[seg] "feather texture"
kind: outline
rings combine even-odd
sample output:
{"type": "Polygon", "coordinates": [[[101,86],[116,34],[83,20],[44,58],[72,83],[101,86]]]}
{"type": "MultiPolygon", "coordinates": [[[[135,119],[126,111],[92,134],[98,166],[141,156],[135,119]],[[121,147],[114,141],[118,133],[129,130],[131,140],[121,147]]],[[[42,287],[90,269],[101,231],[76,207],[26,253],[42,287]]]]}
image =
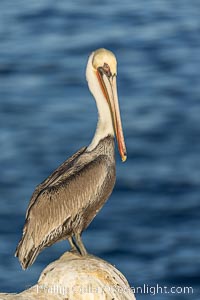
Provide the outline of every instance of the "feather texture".
{"type": "Polygon", "coordinates": [[[22,239],[19,244],[16,251],[16,256],[18,256],[23,268],[26,268],[33,263],[40,251],[46,247],[51,245],[56,242],[70,237],[77,233],[81,233],[90,223],[106,201],[112,191],[115,181],[114,138],[109,136],[101,141],[93,151],[88,151],[84,147],[66,161],[59,167],[42,183],[37,187],[31,199],[27,210],[26,219],[22,239]]]}

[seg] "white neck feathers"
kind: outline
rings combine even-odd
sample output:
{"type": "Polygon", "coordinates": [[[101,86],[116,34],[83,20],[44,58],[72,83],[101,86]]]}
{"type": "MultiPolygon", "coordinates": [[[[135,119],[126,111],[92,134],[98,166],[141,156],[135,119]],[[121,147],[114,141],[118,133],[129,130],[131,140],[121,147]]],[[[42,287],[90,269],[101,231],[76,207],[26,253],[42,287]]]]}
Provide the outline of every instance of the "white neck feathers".
{"type": "Polygon", "coordinates": [[[114,132],[113,128],[112,119],[109,107],[106,99],[105,98],[101,89],[97,78],[92,65],[93,53],[89,58],[86,70],[86,76],[88,83],[89,88],[96,101],[97,106],[98,110],[98,121],[96,130],[95,134],[91,143],[88,147],[87,149],[90,151],[94,149],[98,144],[100,140],[101,140],[109,135],[110,135],[114,136],[114,132]]]}

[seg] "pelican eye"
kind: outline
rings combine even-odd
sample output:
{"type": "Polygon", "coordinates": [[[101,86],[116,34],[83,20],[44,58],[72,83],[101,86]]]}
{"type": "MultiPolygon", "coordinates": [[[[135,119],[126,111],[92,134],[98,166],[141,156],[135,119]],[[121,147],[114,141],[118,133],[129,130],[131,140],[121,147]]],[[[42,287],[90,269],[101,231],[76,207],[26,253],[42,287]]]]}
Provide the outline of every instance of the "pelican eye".
{"type": "Polygon", "coordinates": [[[112,75],[109,65],[107,63],[103,63],[105,64],[101,67],[98,67],[99,72],[103,75],[104,73],[108,78],[112,77],[112,75]]]}

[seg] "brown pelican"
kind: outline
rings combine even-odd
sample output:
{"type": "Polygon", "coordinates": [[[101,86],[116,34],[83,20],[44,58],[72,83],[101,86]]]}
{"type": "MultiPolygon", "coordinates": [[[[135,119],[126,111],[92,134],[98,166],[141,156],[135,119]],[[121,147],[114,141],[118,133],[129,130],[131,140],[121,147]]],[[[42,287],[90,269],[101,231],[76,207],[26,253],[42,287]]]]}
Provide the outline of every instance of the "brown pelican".
{"type": "Polygon", "coordinates": [[[26,219],[23,231],[22,239],[19,243],[15,254],[19,259],[23,269],[33,264],[40,251],[56,242],[67,238],[72,248],[82,255],[86,255],[87,253],[81,239],[81,234],[87,227],[97,214],[112,192],[115,182],[114,132],[117,139],[119,151],[123,162],[126,160],[126,151],[122,128],[118,101],[116,80],[117,70],[117,62],[115,56],[112,52],[105,49],[98,49],[89,56],[86,72],[86,76],[89,88],[96,101],[99,116],[96,131],[93,139],[90,145],[82,148],[57,168],[49,177],[36,187],[29,204],[26,214],[26,219]]]}

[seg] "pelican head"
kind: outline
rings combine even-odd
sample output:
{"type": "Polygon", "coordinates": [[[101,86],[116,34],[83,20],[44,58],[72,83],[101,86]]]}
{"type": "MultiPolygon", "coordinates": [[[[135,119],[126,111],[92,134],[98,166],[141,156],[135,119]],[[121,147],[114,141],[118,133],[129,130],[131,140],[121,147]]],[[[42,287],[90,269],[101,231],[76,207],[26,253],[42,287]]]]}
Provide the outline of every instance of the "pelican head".
{"type": "Polygon", "coordinates": [[[90,149],[96,146],[100,139],[104,137],[109,134],[113,135],[115,131],[119,152],[123,161],[125,161],[127,156],[123,133],[118,100],[116,79],[117,73],[117,61],[115,55],[110,51],[102,48],[95,51],[90,55],[87,66],[86,71],[86,75],[89,87],[89,88],[95,99],[97,104],[99,115],[99,120],[95,136],[90,146],[89,145],[90,149]]]}
{"type": "Polygon", "coordinates": [[[94,52],[92,63],[92,64],[95,70],[98,70],[98,68],[103,68],[103,71],[109,75],[107,76],[116,76],[117,70],[117,61],[115,56],[111,51],[104,49],[99,49],[94,52]]]}

